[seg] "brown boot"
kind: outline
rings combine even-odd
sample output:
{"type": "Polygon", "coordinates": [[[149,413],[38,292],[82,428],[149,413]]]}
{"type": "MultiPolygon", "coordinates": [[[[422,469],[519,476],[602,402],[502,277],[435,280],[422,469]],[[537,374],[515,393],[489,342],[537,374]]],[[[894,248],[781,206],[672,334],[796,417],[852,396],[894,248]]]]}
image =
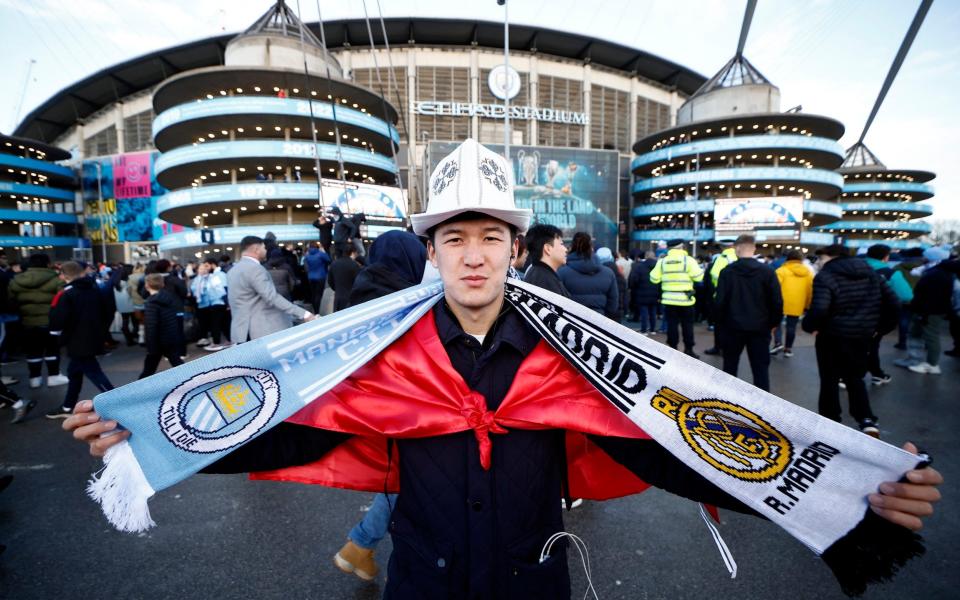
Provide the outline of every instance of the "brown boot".
{"type": "Polygon", "coordinates": [[[347,543],[334,555],[334,564],[341,570],[347,573],[352,573],[366,581],[374,579],[378,572],[378,567],[374,559],[374,550],[361,548],[352,541],[348,539],[347,543]]]}

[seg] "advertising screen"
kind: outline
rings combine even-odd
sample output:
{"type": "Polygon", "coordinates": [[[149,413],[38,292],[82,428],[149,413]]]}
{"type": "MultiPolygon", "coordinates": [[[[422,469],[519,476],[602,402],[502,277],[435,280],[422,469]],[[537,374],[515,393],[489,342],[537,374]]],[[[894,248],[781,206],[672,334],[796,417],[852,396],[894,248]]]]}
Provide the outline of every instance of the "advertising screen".
{"type": "Polygon", "coordinates": [[[714,217],[715,240],[720,241],[730,241],[742,234],[752,234],[760,241],[795,241],[799,240],[803,217],[803,198],[798,196],[782,196],[776,197],[741,198],[719,198],[715,200],[714,217]]]}
{"type": "Polygon", "coordinates": [[[109,243],[147,241],[156,241],[163,235],[184,229],[161,220],[157,217],[157,198],[167,191],[156,182],[154,166],[158,152],[141,152],[124,154],[83,161],[81,185],[87,233],[93,242],[98,243],[103,239],[109,243]],[[103,199],[102,210],[99,200],[103,199]]]}
{"type": "MultiPolygon", "coordinates": [[[[555,225],[562,230],[565,241],[570,241],[576,232],[587,232],[594,238],[595,247],[617,248],[619,202],[619,155],[616,151],[530,146],[511,146],[510,150],[515,186],[515,198],[517,207],[533,209],[533,222],[555,225]]],[[[458,142],[430,142],[428,152],[431,173],[443,157],[457,148],[458,142]]],[[[503,146],[497,144],[483,144],[493,152],[503,153],[503,146]]]]}

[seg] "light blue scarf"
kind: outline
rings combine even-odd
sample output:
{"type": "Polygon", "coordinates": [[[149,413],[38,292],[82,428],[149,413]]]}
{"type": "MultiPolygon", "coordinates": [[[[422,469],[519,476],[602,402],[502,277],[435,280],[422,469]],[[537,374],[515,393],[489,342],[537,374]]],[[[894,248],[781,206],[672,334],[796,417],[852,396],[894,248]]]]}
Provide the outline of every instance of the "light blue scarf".
{"type": "MultiPolygon", "coordinates": [[[[507,279],[506,298],[539,333],[616,407],[673,455],[721,489],[788,531],[818,554],[841,546],[843,557],[864,547],[863,539],[875,539],[866,497],[882,482],[898,480],[922,459],[787,402],[695,359],[665,347],[566,298],[513,279],[507,279]]],[[[146,501],[156,492],[184,479],[288,417],[335,386],[404,333],[442,297],[441,283],[426,283],[215,354],[100,395],[94,400],[97,412],[133,431],[129,440],[110,449],[101,475],[88,488],[112,524],[123,531],[139,531],[152,525],[146,501]]],[[[904,549],[885,555],[893,565],[880,570],[875,559],[864,576],[860,565],[850,567],[860,576],[883,578],[917,550],[914,538],[892,536],[904,549]]]]}

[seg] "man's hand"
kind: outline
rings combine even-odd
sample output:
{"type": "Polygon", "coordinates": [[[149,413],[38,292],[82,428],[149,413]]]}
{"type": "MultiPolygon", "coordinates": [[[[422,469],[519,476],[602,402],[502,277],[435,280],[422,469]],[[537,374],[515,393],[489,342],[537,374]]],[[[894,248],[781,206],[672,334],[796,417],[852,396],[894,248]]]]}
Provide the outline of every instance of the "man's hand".
{"type": "Polygon", "coordinates": [[[75,439],[88,443],[90,448],[90,453],[94,456],[103,457],[109,448],[130,437],[130,431],[126,430],[116,433],[118,423],[114,420],[102,421],[100,415],[93,411],[93,400],[83,400],[77,404],[72,415],[64,421],[63,428],[68,431],[72,431],[75,439]]]}
{"type": "MultiPolygon", "coordinates": [[[[878,493],[870,494],[868,498],[871,509],[880,516],[894,523],[915,531],[920,530],[923,526],[921,518],[933,514],[933,503],[940,500],[941,494],[936,487],[944,482],[942,475],[933,468],[927,467],[906,472],[907,483],[887,482],[880,484],[878,493]]],[[[902,448],[913,454],[918,454],[916,446],[908,442],[902,448]]]]}
{"type": "Polygon", "coordinates": [[[307,311],[303,317],[303,319],[302,317],[303,322],[309,322],[314,320],[318,318],[318,315],[312,313],[308,311],[307,311]]]}

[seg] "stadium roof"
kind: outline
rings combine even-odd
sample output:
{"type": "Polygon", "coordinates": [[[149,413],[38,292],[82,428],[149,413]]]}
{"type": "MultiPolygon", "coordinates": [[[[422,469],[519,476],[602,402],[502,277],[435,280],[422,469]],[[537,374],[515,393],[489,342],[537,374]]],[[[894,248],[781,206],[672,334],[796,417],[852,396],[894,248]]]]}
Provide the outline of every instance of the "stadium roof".
{"type": "Polygon", "coordinates": [[[844,175],[865,174],[874,173],[872,174],[900,175],[910,177],[916,182],[923,183],[934,179],[936,175],[929,171],[910,169],[890,169],[862,142],[858,142],[846,150],[845,159],[841,167],[836,170],[844,175]]]}
{"type": "Polygon", "coordinates": [[[764,76],[743,55],[738,54],[724,65],[721,70],[696,91],[694,97],[700,96],[721,88],[727,88],[745,85],[774,85],[764,76]]]}
{"type": "MultiPolygon", "coordinates": [[[[109,67],[63,89],[25,117],[13,134],[49,142],[56,139],[72,126],[107,106],[135,93],[152,88],[170,76],[192,69],[222,65],[225,47],[236,33],[209,38],[153,52],[109,67]]],[[[635,74],[690,96],[706,81],[705,77],[687,68],[644,51],[577,34],[544,29],[526,25],[510,25],[510,46],[512,50],[535,52],[582,61],[635,74]]],[[[503,24],[498,22],[469,20],[414,18],[385,18],[388,42],[393,46],[476,46],[503,49],[503,24]]],[[[324,31],[330,50],[345,47],[369,45],[366,22],[362,19],[325,22],[324,31]]],[[[384,44],[379,27],[374,27],[374,41],[379,47],[384,44]]],[[[308,27],[315,32],[320,33],[315,22],[308,27]]]]}

